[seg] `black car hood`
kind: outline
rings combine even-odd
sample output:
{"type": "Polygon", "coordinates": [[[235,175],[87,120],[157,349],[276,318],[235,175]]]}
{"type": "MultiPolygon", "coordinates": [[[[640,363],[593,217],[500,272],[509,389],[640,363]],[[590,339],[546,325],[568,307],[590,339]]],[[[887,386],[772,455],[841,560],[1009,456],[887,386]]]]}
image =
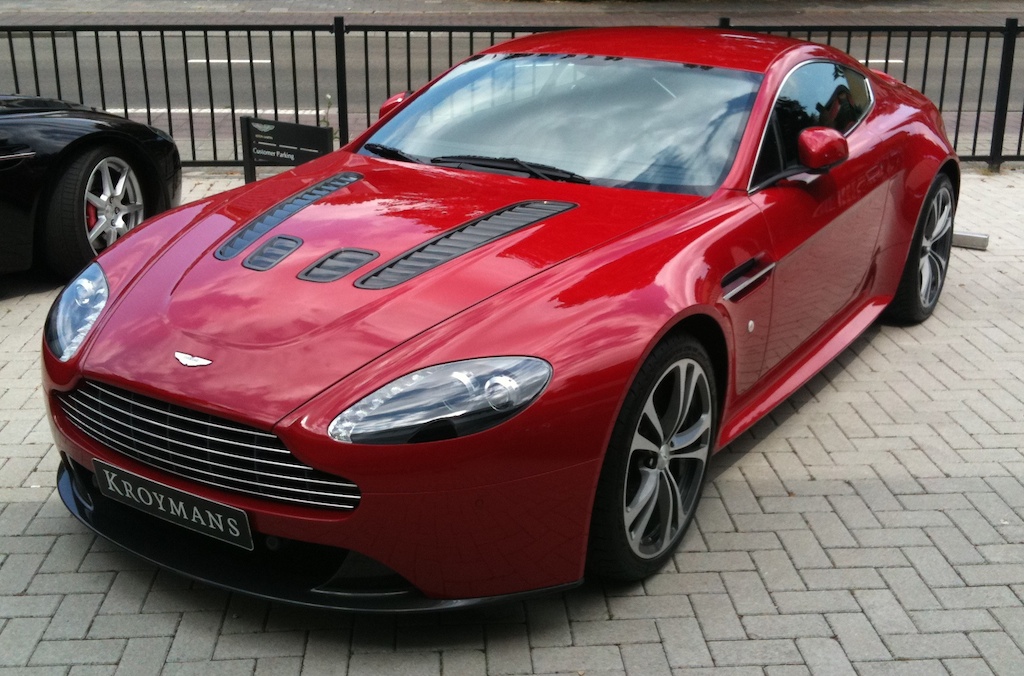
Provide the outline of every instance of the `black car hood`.
{"type": "Polygon", "coordinates": [[[12,95],[0,95],[0,115],[32,113],[42,113],[72,110],[93,110],[87,106],[54,99],[14,94],[12,95]]]}

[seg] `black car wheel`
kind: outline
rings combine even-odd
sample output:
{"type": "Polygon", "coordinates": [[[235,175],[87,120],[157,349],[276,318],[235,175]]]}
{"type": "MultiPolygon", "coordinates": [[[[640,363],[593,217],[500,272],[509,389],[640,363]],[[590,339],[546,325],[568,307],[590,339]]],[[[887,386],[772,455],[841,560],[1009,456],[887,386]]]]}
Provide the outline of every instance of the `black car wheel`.
{"type": "Polygon", "coordinates": [[[930,316],[936,307],[946,277],[951,251],[955,210],[954,190],[950,179],[944,174],[939,174],[934,180],[925,200],[898,289],[886,313],[887,318],[898,323],[911,324],[922,322],[930,316]]]}
{"type": "Polygon", "coordinates": [[[65,168],[56,183],[45,221],[46,250],[45,254],[48,265],[55,272],[65,278],[71,277],[96,255],[143,221],[146,216],[146,203],[142,182],[135,167],[123,154],[113,147],[101,146],[87,151],[74,158],[65,168]]]}
{"type": "Polygon", "coordinates": [[[602,576],[625,580],[638,580],[660,569],[672,556],[694,516],[699,501],[718,422],[718,404],[711,361],[704,347],[690,336],[683,336],[664,342],[653,351],[633,383],[617,420],[599,481],[592,519],[588,560],[589,570],[602,576]]]}

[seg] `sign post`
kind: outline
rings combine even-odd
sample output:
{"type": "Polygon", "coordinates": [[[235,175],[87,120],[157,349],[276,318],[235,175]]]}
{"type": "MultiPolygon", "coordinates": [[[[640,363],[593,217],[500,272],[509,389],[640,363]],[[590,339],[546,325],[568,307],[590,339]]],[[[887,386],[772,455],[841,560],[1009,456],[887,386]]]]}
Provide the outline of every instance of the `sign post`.
{"type": "Polygon", "coordinates": [[[243,146],[243,162],[245,183],[256,181],[256,166],[295,166],[334,151],[333,128],[314,126],[243,116],[241,120],[241,134],[243,146]]]}

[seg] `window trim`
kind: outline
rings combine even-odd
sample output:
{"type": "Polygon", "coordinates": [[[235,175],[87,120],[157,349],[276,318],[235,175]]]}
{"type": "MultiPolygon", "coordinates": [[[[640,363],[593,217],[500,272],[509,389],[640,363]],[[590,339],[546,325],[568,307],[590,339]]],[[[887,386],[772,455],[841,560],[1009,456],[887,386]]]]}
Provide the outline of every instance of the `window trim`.
{"type": "Polygon", "coordinates": [[[806,172],[806,168],[795,168],[779,172],[758,183],[754,184],[754,175],[759,163],[767,134],[773,122],[775,107],[782,92],[792,75],[800,68],[817,63],[823,63],[842,67],[849,70],[853,70],[863,77],[868,94],[868,103],[863,114],[851,128],[844,132],[843,136],[848,138],[867,118],[872,111],[875,103],[875,95],[869,75],[858,72],[851,66],[831,59],[821,58],[802,61],[789,70],[777,89],[772,101],[768,118],[761,132],[758,144],[758,148],[749,172],[747,193],[751,195],[767,187],[784,178],[806,172]]]}

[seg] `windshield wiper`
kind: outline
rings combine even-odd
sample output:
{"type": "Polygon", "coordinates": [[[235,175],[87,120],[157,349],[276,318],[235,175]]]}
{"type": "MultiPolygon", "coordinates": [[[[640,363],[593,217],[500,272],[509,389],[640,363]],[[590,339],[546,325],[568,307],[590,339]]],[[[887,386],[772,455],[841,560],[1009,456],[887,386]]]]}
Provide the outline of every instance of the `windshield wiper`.
{"type": "Polygon", "coordinates": [[[363,148],[383,158],[413,163],[423,163],[422,160],[415,157],[397,148],[390,146],[374,143],[365,143],[363,148]]]}
{"type": "Polygon", "coordinates": [[[522,172],[532,177],[548,180],[587,184],[591,183],[588,178],[570,171],[539,163],[525,161],[514,157],[491,157],[471,155],[449,155],[432,158],[431,163],[446,165],[467,165],[479,167],[522,172]]]}

